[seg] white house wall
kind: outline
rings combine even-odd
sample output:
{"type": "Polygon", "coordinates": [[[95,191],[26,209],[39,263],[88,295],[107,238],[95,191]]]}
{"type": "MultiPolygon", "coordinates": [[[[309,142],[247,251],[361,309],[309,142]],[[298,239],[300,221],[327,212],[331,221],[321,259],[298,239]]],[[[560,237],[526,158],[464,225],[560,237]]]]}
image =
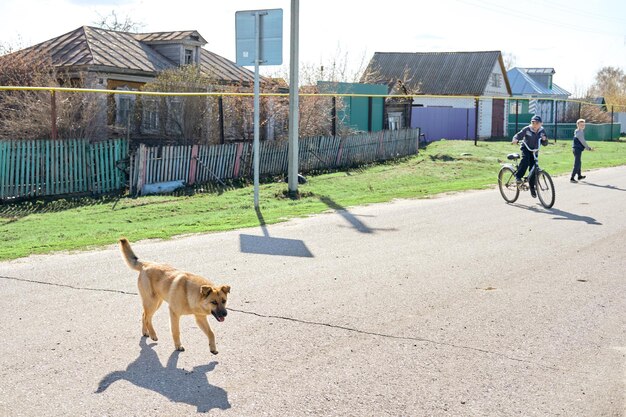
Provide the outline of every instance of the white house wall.
{"type": "Polygon", "coordinates": [[[478,132],[479,139],[485,139],[491,137],[492,125],[492,108],[493,108],[491,99],[480,99],[479,102],[478,132]]]}
{"type": "Polygon", "coordinates": [[[506,97],[510,97],[506,87],[505,78],[498,61],[496,61],[489,80],[483,94],[485,96],[506,97]],[[498,78],[500,84],[497,86],[493,84],[493,78],[495,74],[498,78]]]}

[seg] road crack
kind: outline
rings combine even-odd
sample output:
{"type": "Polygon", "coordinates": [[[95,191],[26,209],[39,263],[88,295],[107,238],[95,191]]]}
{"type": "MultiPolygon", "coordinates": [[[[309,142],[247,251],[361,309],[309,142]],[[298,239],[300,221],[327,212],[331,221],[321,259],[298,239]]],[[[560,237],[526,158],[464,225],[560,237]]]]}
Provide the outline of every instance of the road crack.
{"type": "MultiPolygon", "coordinates": [[[[425,338],[406,336],[400,336],[389,334],[368,331],[346,326],[335,325],[328,323],[305,320],[291,317],[267,314],[233,308],[228,308],[229,311],[244,314],[251,315],[262,318],[280,320],[309,325],[319,326],[361,334],[389,339],[426,343],[482,353],[496,356],[520,363],[531,364],[543,368],[563,372],[576,372],[574,371],[546,365],[525,359],[518,358],[498,352],[474,347],[461,345],[425,338]]],[[[118,294],[138,296],[139,293],[120,290],[97,288],[81,287],[65,284],[61,284],[15,277],[0,276],[0,279],[66,288],[75,290],[116,293],[118,294]]]]}

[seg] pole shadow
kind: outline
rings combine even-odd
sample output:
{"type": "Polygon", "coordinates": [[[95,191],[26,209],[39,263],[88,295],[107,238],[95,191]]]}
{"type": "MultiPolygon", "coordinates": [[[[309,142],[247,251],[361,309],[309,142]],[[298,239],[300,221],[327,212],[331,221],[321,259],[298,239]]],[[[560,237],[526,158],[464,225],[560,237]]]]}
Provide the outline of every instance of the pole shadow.
{"type": "Polygon", "coordinates": [[[173,402],[183,403],[195,406],[198,412],[206,412],[218,408],[225,411],[231,407],[225,390],[209,384],[206,374],[214,370],[218,362],[214,361],[208,364],[194,367],[192,371],[176,368],[180,351],[174,351],[169,358],[165,367],[161,363],[153,347],[155,343],[147,344],[145,337],[141,337],[139,344],[141,350],[138,358],[123,371],[115,371],[108,374],[101,379],[95,393],[101,393],[118,380],[125,380],[139,387],[151,390],[162,395],[173,402]]]}
{"type": "Polygon", "coordinates": [[[326,196],[321,196],[320,200],[330,208],[334,210],[346,220],[356,230],[361,233],[369,234],[373,234],[377,231],[397,231],[397,228],[371,228],[364,223],[356,216],[351,213],[344,207],[340,205],[330,198],[326,196]]]}
{"type": "Polygon", "coordinates": [[[313,255],[302,240],[271,237],[267,229],[266,223],[262,214],[260,208],[256,208],[256,213],[264,236],[240,234],[240,251],[243,253],[250,253],[268,255],[287,256],[313,258],[313,255]]]}

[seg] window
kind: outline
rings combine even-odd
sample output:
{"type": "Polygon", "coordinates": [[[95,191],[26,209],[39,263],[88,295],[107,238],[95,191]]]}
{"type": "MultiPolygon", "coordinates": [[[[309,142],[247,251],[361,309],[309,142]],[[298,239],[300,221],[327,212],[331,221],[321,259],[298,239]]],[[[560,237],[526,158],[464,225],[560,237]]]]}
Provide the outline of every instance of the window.
{"type": "MultiPolygon", "coordinates": [[[[125,127],[128,126],[129,121],[131,121],[134,108],[135,96],[133,95],[116,94],[114,98],[115,98],[115,123],[116,125],[125,127]]],[[[129,85],[125,85],[117,88],[117,90],[130,91],[132,90],[127,86],[129,85]]]]}
{"type": "Polygon", "coordinates": [[[500,74],[494,73],[492,73],[491,86],[495,88],[500,88],[501,86],[501,78],[500,74]]]}
{"type": "Polygon", "coordinates": [[[187,49],[185,49],[185,54],[184,61],[185,65],[188,65],[193,63],[193,50],[187,49]]]}
{"type": "Polygon", "coordinates": [[[158,105],[158,101],[155,99],[145,99],[143,104],[142,125],[143,130],[147,132],[154,132],[158,131],[159,127],[158,105]]]}
{"type": "Polygon", "coordinates": [[[168,133],[177,134],[182,134],[183,120],[183,103],[181,99],[176,97],[168,97],[167,101],[168,113],[167,127],[168,133]]]}
{"type": "Polygon", "coordinates": [[[132,112],[134,107],[134,97],[126,96],[120,96],[116,99],[118,100],[117,107],[116,124],[122,126],[127,126],[127,125],[131,119],[132,112]]]}
{"type": "Polygon", "coordinates": [[[389,130],[398,130],[403,128],[402,123],[402,113],[400,112],[389,112],[388,117],[389,130]]]}

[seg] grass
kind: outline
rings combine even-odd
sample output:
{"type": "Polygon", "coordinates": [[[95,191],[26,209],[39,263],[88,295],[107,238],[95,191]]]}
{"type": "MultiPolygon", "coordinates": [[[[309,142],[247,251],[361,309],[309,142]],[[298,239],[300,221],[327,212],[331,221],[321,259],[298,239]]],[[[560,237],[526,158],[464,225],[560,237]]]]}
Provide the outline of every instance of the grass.
{"type": "MultiPolygon", "coordinates": [[[[301,197],[295,201],[284,196],[287,187],[285,183],[263,184],[260,189],[261,213],[259,217],[253,207],[253,190],[251,186],[234,187],[187,195],[169,196],[83,198],[74,200],[38,201],[0,205],[0,260],[13,259],[30,255],[100,247],[114,243],[121,236],[126,236],[132,241],[155,238],[164,239],[183,234],[214,232],[256,226],[261,222],[270,224],[301,216],[358,205],[390,201],[395,198],[424,198],[440,193],[493,187],[502,161],[507,153],[515,152],[518,148],[506,142],[480,142],[475,147],[472,141],[441,141],[429,145],[416,156],[398,161],[378,164],[347,171],[329,173],[308,177],[309,183],[299,186],[301,197]]],[[[626,164],[626,141],[613,142],[592,142],[595,151],[583,153],[583,170],[626,164]]],[[[541,150],[541,166],[553,175],[563,174],[570,171],[573,163],[570,141],[561,141],[541,150]]]]}

